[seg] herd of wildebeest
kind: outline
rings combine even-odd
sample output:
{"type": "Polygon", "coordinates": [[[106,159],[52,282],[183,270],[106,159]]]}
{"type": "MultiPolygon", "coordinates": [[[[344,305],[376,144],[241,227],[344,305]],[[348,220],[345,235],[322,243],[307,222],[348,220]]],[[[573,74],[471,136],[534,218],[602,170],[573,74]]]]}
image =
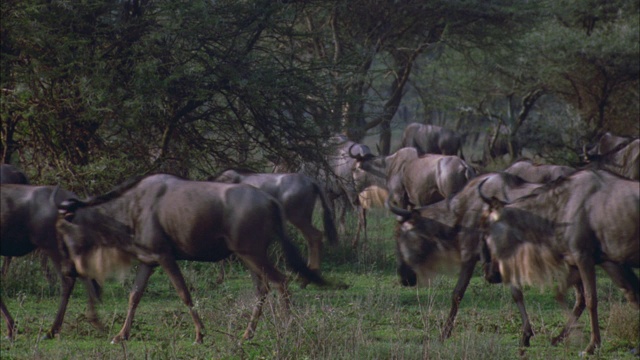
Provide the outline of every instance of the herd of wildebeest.
{"type": "MultiPolygon", "coordinates": [[[[459,305],[476,265],[480,261],[487,282],[508,284],[523,321],[521,346],[528,346],[533,333],[523,301],[522,286],[555,284],[560,295],[571,286],[575,291],[575,305],[563,330],[552,339],[553,345],[565,339],[586,307],[591,319],[591,338],[585,352],[592,353],[601,343],[597,311],[595,265],[599,265],[636,308],[640,303],[640,283],[633,269],[640,267],[640,227],[639,139],[606,134],[582,151],[586,165],[580,168],[536,163],[527,159],[518,160],[502,171],[481,173],[464,161],[460,137],[448,129],[415,123],[406,127],[400,148],[390,156],[374,156],[368,147],[338,135],[328,139],[325,166],[307,165],[285,173],[256,173],[244,170],[227,170],[204,181],[193,181],[167,174],[155,174],[131,179],[105,194],[84,199],[58,186],[30,186],[25,175],[12,165],[1,165],[1,253],[5,258],[3,274],[11,257],[20,257],[39,249],[48,256],[60,277],[62,286],[60,306],[47,338],[59,333],[67,304],[76,279],[84,281],[88,294],[88,321],[101,328],[95,309],[102,282],[113,273],[124,272],[137,262],[137,270],[125,322],[113,343],[128,339],[134,315],[151,274],[158,265],[166,272],[195,323],[195,341],[201,343],[203,325],[195,309],[177,260],[216,262],[234,255],[249,268],[259,297],[242,339],[252,338],[270,287],[276,287],[286,308],[290,305],[286,277],[271,263],[267,250],[274,239],[280,244],[288,266],[307,284],[331,285],[320,274],[323,236],[331,243],[337,243],[347,207],[358,213],[358,228],[353,239],[354,248],[362,236],[366,241],[366,194],[384,194],[385,205],[394,215],[398,224],[395,237],[398,273],[403,286],[426,285],[436,273],[458,273],[458,280],[452,295],[451,310],[441,334],[443,340],[450,337],[459,305]],[[307,240],[308,261],[302,257],[285,232],[285,220],[295,226],[307,240]],[[324,232],[315,228],[312,219],[317,199],[322,203],[324,232]]],[[[9,339],[15,336],[15,324],[6,306],[0,301],[9,339]]]]}

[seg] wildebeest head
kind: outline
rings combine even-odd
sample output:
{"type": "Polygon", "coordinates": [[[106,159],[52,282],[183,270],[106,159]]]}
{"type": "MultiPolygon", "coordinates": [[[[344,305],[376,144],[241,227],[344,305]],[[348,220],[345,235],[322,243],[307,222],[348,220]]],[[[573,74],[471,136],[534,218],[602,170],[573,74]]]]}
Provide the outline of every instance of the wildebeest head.
{"type": "Polygon", "coordinates": [[[626,137],[613,135],[608,131],[599,138],[597,142],[583,146],[583,157],[586,162],[617,151],[631,142],[633,139],[626,137]]]}
{"type": "Polygon", "coordinates": [[[410,211],[395,206],[388,197],[387,206],[392,212],[400,217],[398,232],[396,239],[396,247],[398,262],[398,274],[403,285],[408,286],[418,285],[427,286],[437,274],[448,274],[457,272],[460,267],[460,252],[454,240],[455,230],[451,225],[452,218],[448,215],[450,214],[445,201],[410,211]]]}
{"type": "Polygon", "coordinates": [[[87,203],[77,199],[69,199],[58,205],[59,215],[56,226],[60,251],[65,258],[63,262],[63,272],[68,276],[76,275],[97,280],[101,285],[111,274],[120,279],[125,276],[131,265],[132,256],[115,245],[132,237],[132,231],[128,226],[91,208],[83,209],[87,203]],[[91,226],[79,226],[79,224],[91,226]]]}
{"type": "MultiPolygon", "coordinates": [[[[530,199],[534,199],[546,190],[546,186],[541,187],[511,203],[493,197],[488,197],[482,192],[483,181],[478,186],[478,192],[482,200],[488,205],[484,212],[481,223],[486,232],[484,243],[491,259],[489,267],[485,267],[485,277],[497,276],[494,272],[499,271],[501,279],[506,282],[520,286],[537,284],[542,285],[560,281],[559,289],[562,293],[566,287],[567,276],[569,269],[566,262],[561,255],[554,251],[553,247],[555,232],[558,225],[546,218],[532,214],[525,209],[519,209],[518,204],[530,199]]],[[[560,178],[547,185],[552,187],[559,183],[564,182],[566,178],[560,178]]]]}
{"type": "Polygon", "coordinates": [[[595,168],[602,168],[632,180],[640,180],[640,139],[636,138],[616,136],[606,132],[597,143],[583,147],[583,160],[587,163],[595,164],[595,168]]]}

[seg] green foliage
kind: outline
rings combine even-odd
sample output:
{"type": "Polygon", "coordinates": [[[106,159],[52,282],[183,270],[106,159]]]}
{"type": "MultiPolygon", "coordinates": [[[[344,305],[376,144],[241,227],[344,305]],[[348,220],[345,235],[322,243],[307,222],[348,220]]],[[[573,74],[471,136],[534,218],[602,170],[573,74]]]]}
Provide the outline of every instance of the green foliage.
{"type": "Polygon", "coordinates": [[[19,163],[36,184],[59,183],[81,193],[110,188],[130,176],[150,172],[169,172],[200,179],[230,165],[266,171],[272,159],[298,157],[311,161],[321,161],[321,142],[334,132],[344,132],[357,141],[375,132],[381,152],[391,151],[391,131],[404,127],[406,120],[429,121],[464,131],[470,161],[484,161],[482,141],[502,122],[525,148],[548,162],[574,163],[581,145],[607,129],[622,135],[637,135],[640,112],[638,85],[640,70],[640,14],[637,3],[625,1],[420,1],[390,2],[374,0],[297,2],[245,1],[64,2],[2,1],[1,111],[2,129],[0,140],[3,161],[19,163]],[[530,95],[540,92],[529,105],[524,103],[530,95]]]}

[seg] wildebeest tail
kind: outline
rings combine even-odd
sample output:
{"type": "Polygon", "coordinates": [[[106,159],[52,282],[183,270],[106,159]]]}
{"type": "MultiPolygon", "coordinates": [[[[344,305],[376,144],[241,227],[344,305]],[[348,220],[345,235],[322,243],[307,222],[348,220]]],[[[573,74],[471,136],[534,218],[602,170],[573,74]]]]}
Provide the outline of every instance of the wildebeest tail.
{"type": "Polygon", "coordinates": [[[330,245],[337,245],[338,241],[338,235],[336,227],[334,220],[334,215],[332,211],[327,198],[325,192],[320,185],[315,182],[313,184],[316,192],[320,198],[323,210],[323,222],[325,235],[330,245]]]}
{"type": "Polygon", "coordinates": [[[278,238],[283,250],[287,264],[292,270],[311,282],[321,285],[327,284],[327,282],[316,272],[310,269],[307,265],[305,259],[301,256],[299,251],[288,236],[286,234],[284,226],[284,218],[283,211],[280,205],[274,200],[273,203],[273,207],[274,219],[278,238]]]}

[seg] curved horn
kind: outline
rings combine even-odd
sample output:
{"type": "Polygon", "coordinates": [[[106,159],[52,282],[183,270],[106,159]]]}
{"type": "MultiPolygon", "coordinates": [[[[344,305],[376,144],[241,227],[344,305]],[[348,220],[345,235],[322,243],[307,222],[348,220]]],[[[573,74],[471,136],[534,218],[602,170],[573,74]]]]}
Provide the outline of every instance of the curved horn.
{"type": "Polygon", "coordinates": [[[500,200],[495,197],[489,198],[485,195],[483,194],[481,189],[484,184],[488,179],[489,178],[485,178],[478,186],[478,191],[481,198],[484,202],[491,206],[494,206],[496,202],[497,202],[504,206],[505,205],[509,204],[508,202],[500,200]]]}
{"type": "Polygon", "coordinates": [[[358,154],[354,155],[352,152],[352,148],[357,145],[358,145],[357,143],[352,143],[348,149],[348,153],[350,157],[358,160],[362,160],[363,158],[362,156],[358,154]]]}
{"type": "Polygon", "coordinates": [[[583,150],[582,154],[583,158],[583,161],[588,162],[590,161],[589,156],[587,152],[587,143],[583,144],[583,150]]]}
{"type": "Polygon", "coordinates": [[[53,192],[51,194],[50,199],[50,203],[53,207],[57,207],[55,202],[55,198],[59,190],[59,185],[56,185],[53,192]]]}
{"type": "Polygon", "coordinates": [[[385,202],[385,204],[386,208],[390,210],[393,213],[403,218],[402,222],[403,222],[412,217],[412,212],[409,210],[404,209],[394,206],[392,200],[392,195],[390,194],[385,202]]]}

